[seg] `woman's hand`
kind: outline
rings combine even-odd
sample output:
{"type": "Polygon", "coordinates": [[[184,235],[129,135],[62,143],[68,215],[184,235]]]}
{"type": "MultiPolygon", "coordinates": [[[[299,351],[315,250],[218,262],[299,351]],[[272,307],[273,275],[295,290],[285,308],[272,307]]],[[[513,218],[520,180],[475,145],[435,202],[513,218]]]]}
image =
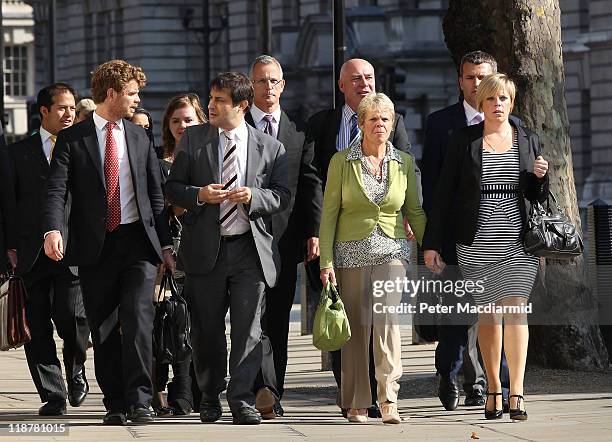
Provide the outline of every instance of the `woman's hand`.
{"type": "Polygon", "coordinates": [[[437,251],[433,250],[424,250],[424,262],[427,268],[435,274],[439,274],[444,270],[445,264],[440,255],[437,251]]]}
{"type": "Polygon", "coordinates": [[[320,278],[324,286],[324,288],[329,280],[334,286],[337,285],[334,269],[332,268],[325,268],[320,271],[320,278]]]}
{"type": "Polygon", "coordinates": [[[538,178],[542,178],[546,175],[548,168],[548,163],[541,155],[536,158],[536,159],[534,163],[534,173],[538,178]]]}
{"type": "Polygon", "coordinates": [[[403,223],[406,236],[408,241],[416,240],[414,239],[416,238],[410,225],[407,219],[408,218],[403,218],[403,223]]]}

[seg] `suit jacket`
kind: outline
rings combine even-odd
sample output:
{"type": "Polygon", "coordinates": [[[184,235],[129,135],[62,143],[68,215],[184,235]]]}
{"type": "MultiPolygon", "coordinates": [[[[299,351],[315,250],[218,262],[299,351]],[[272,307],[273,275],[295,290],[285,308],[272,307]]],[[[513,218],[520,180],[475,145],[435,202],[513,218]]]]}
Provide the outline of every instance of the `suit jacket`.
{"type": "MultiPolygon", "coordinates": [[[[7,235],[7,248],[17,250],[18,262],[17,273],[23,275],[30,271],[42,250],[43,242],[43,233],[42,222],[46,193],[47,179],[49,172],[49,164],[44,153],[40,133],[31,136],[11,145],[7,148],[8,158],[8,172],[3,183],[6,190],[6,212],[5,219],[7,235]]],[[[67,234],[65,228],[66,218],[59,229],[66,240],[67,234]]],[[[67,199],[68,214],[70,205],[70,194],[67,199]]],[[[62,261],[61,265],[66,264],[62,261]]]]}
{"type": "MultiPolygon", "coordinates": [[[[304,241],[311,237],[318,237],[318,228],[320,221],[322,206],[322,197],[321,184],[316,168],[313,163],[314,153],[312,144],[304,143],[304,133],[297,131],[295,124],[291,121],[285,112],[281,108],[281,115],[279,123],[277,139],[282,143],[286,151],[287,163],[287,186],[291,193],[291,199],[288,207],[280,213],[275,215],[272,220],[272,230],[275,238],[279,243],[279,247],[283,263],[290,259],[292,263],[301,262],[304,258],[304,241]]],[[[256,127],[250,112],[246,113],[245,119],[251,126],[256,127]]]]}
{"type": "MultiPolygon", "coordinates": [[[[220,245],[219,204],[208,204],[198,205],[197,200],[199,189],[213,183],[220,183],[219,135],[218,128],[209,124],[188,127],[184,133],[176,153],[169,177],[166,183],[166,194],[170,202],[188,210],[183,219],[183,229],[179,254],[186,273],[205,274],[212,270],[216,262],[220,245]]],[[[273,287],[276,283],[280,269],[280,259],[277,243],[273,239],[272,217],[287,208],[290,203],[291,193],[287,185],[287,157],[283,145],[277,140],[247,125],[248,130],[247,153],[246,186],[251,188],[251,202],[245,208],[267,285],[273,287]]]]}
{"type": "MultiPolygon", "coordinates": [[[[336,147],[336,140],[340,127],[342,119],[342,111],[343,103],[335,109],[329,109],[318,112],[310,118],[307,125],[305,142],[311,145],[314,151],[315,165],[318,169],[322,184],[324,190],[328,172],[329,164],[333,155],[337,152],[336,147]]],[[[410,144],[401,115],[396,112],[395,117],[394,128],[389,138],[394,147],[413,156],[410,151],[410,144]]],[[[417,178],[417,191],[420,201],[422,197],[420,171],[415,161],[413,161],[417,178]]]]}
{"type": "MultiPolygon", "coordinates": [[[[95,264],[102,250],[106,233],[107,205],[105,177],[93,118],[89,118],[71,127],[61,131],[58,136],[50,169],[43,227],[44,232],[61,229],[65,213],[65,206],[68,192],[72,193],[72,205],[69,216],[68,227],[69,236],[65,244],[65,260],[72,265],[91,265],[95,264]]],[[[172,245],[167,223],[163,222],[162,214],[164,206],[164,199],[161,188],[159,163],[153,146],[144,129],[124,120],[126,143],[126,151],[129,161],[136,203],[139,216],[153,249],[161,262],[162,258],[161,247],[172,245]]]]}
{"type": "MultiPolygon", "coordinates": [[[[482,149],[484,122],[477,125],[469,126],[456,131],[451,138],[440,176],[436,188],[423,242],[423,249],[441,250],[445,237],[444,232],[448,231],[447,226],[451,225],[452,241],[459,244],[471,245],[476,234],[481,195],[482,149]]],[[[517,124],[515,119],[510,123],[517,129],[520,163],[519,188],[524,198],[519,198],[519,207],[524,230],[531,201],[544,201],[548,194],[548,175],[539,180],[533,172],[535,158],[540,154],[538,136],[517,124]]]]}

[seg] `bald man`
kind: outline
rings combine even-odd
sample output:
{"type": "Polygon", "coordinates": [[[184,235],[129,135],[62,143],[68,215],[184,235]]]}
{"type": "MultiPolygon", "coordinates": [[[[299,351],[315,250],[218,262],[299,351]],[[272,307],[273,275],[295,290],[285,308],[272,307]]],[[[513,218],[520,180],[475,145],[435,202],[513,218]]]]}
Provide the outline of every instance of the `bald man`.
{"type": "MultiPolygon", "coordinates": [[[[314,162],[318,170],[324,189],[330,160],[335,153],[348,147],[350,143],[360,132],[357,126],[357,109],[362,99],[368,94],[376,91],[374,67],[367,60],[355,58],[348,60],[342,65],[338,85],[344,96],[344,102],[334,109],[328,109],[318,112],[309,119],[307,127],[305,143],[313,145],[308,147],[314,149],[314,162]]],[[[394,127],[389,139],[394,147],[411,155],[410,144],[404,124],[402,115],[396,113],[394,127]]],[[[372,405],[368,410],[368,415],[373,418],[381,417],[376,401],[377,395],[377,385],[374,371],[372,343],[370,341],[370,381],[372,397],[372,405]]],[[[319,279],[319,259],[308,262],[307,270],[310,274],[309,279],[313,289],[320,292],[322,288],[319,279]]],[[[339,388],[341,383],[341,351],[332,352],[332,364],[334,375],[339,388]]],[[[417,179],[417,185],[419,198],[422,202],[420,171],[414,162],[417,179]]]]}

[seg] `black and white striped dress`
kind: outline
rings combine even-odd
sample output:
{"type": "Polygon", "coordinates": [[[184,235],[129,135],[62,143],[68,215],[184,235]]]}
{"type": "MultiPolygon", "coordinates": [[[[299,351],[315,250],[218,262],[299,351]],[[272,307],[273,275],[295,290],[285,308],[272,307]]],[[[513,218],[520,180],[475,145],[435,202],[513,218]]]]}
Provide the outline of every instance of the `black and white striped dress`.
{"type": "Polygon", "coordinates": [[[522,196],[519,191],[519,173],[520,169],[518,143],[514,129],[512,148],[505,153],[494,153],[483,150],[482,163],[481,200],[476,234],[472,246],[457,244],[457,254],[460,268],[465,279],[483,281],[484,293],[473,293],[476,304],[481,305],[497,302],[506,297],[515,296],[529,298],[538,269],[538,257],[524,253],[521,237],[521,220],[519,208],[519,200],[522,196]]]}

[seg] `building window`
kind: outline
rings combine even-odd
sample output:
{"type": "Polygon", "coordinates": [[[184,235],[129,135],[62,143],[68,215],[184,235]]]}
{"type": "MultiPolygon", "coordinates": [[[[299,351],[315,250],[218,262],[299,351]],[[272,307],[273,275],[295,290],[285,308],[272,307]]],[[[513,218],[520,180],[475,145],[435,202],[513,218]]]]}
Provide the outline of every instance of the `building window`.
{"type": "Polygon", "coordinates": [[[27,46],[23,45],[4,46],[4,84],[6,96],[21,97],[27,96],[27,72],[28,68],[27,51],[27,46]]]}

